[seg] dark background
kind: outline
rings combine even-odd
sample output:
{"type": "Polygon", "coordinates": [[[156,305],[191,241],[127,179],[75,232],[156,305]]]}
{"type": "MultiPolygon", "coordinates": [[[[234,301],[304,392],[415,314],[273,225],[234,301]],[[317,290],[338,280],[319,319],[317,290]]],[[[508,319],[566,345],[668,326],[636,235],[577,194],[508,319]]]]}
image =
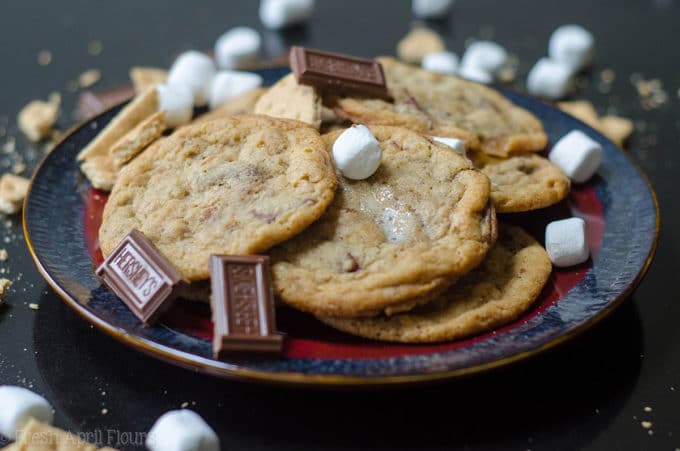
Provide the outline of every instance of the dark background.
{"type": "MultiPolygon", "coordinates": [[[[443,34],[450,49],[461,55],[468,38],[493,38],[519,57],[518,90],[532,64],[545,53],[550,32],[563,23],[579,23],[594,32],[598,51],[593,69],[582,77],[578,97],[592,99],[600,113],[611,112],[634,119],[637,127],[628,151],[650,177],[661,204],[662,224],[658,253],[649,274],[629,301],[592,331],[546,355],[494,373],[428,387],[353,393],[270,388],[215,379],[176,368],[138,354],[96,331],[68,309],[40,278],[24,245],[19,217],[0,220],[0,238],[11,255],[0,271],[15,282],[6,307],[0,307],[0,383],[24,385],[46,396],[56,408],[56,425],[69,430],[101,434],[89,437],[120,448],[140,438],[133,433],[147,431],[159,414],[187,403],[217,429],[224,449],[410,448],[414,449],[605,450],[674,450],[680,447],[680,309],[678,301],[678,245],[672,234],[678,227],[680,116],[680,61],[677,50],[680,39],[680,4],[672,0],[624,1],[458,0],[448,21],[431,24],[443,34]],[[632,79],[659,79],[668,98],[656,108],[644,108],[632,79]],[[603,69],[612,69],[617,76],[609,92],[598,83],[603,69]],[[640,426],[643,419],[653,423],[651,431],[640,426]],[[39,311],[30,310],[28,303],[39,303],[39,311]]],[[[112,88],[126,83],[130,65],[169,66],[177,52],[191,48],[210,49],[218,35],[234,25],[247,25],[260,29],[256,1],[50,1],[4,0],[0,5],[0,170],[5,171],[18,157],[1,151],[12,136],[29,172],[42,153],[41,146],[29,146],[16,130],[16,114],[26,102],[59,90],[63,98],[60,128],[70,127],[77,93],[68,91],[69,83],[86,69],[97,68],[104,74],[96,89],[112,88]],[[53,61],[45,67],[37,64],[37,53],[43,49],[51,51],[53,61]],[[101,41],[102,54],[90,55],[88,43],[101,41]]],[[[411,27],[410,1],[320,0],[308,26],[283,34],[266,32],[266,53],[273,57],[291,42],[366,56],[394,53],[395,44],[411,27]]]]}

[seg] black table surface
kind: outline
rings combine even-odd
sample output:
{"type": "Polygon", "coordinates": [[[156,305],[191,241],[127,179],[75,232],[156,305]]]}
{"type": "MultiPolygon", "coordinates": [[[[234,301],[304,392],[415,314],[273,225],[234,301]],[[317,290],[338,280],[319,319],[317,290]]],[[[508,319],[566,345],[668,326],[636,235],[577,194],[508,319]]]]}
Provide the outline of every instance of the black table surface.
{"type": "MultiPolygon", "coordinates": [[[[141,448],[143,435],[162,412],[189,404],[218,431],[224,449],[388,448],[491,450],[674,450],[680,447],[680,308],[676,284],[680,249],[672,234],[679,226],[676,185],[680,177],[680,65],[676,48],[680,40],[680,3],[673,0],[603,1],[458,0],[448,21],[431,24],[443,34],[450,49],[460,54],[469,38],[492,38],[519,57],[518,90],[533,62],[545,55],[550,32],[563,23],[579,23],[594,32],[597,52],[594,68],[582,78],[577,97],[592,100],[600,113],[613,113],[634,119],[636,128],[627,150],[648,175],[658,195],[663,223],[656,259],[640,287],[613,315],[585,334],[551,352],[515,366],[466,379],[424,387],[382,391],[343,392],[273,388],[216,379],[177,368],[137,353],[99,332],[71,311],[39,276],[26,249],[19,217],[0,218],[0,234],[10,259],[0,264],[0,274],[15,281],[5,307],[0,309],[0,383],[26,386],[49,398],[56,410],[55,424],[117,448],[141,448]],[[652,79],[658,105],[642,103],[635,81],[652,79]],[[616,78],[609,88],[600,83],[601,71],[611,68],[616,78]]],[[[63,98],[60,129],[73,125],[72,114],[77,96],[72,83],[85,69],[98,68],[103,76],[96,88],[112,88],[128,83],[127,72],[132,65],[168,66],[179,52],[191,48],[210,49],[218,35],[232,26],[247,25],[261,30],[255,1],[159,1],[5,0],[0,7],[0,149],[9,150],[14,137],[16,152],[0,152],[0,171],[5,172],[21,155],[29,173],[43,153],[41,146],[30,146],[17,130],[16,114],[26,102],[59,90],[63,98]],[[49,65],[38,65],[37,54],[47,49],[52,57],[49,65]]],[[[292,43],[367,56],[394,53],[395,44],[413,24],[409,1],[320,0],[309,25],[285,33],[265,32],[265,53],[273,56],[292,43]]]]}

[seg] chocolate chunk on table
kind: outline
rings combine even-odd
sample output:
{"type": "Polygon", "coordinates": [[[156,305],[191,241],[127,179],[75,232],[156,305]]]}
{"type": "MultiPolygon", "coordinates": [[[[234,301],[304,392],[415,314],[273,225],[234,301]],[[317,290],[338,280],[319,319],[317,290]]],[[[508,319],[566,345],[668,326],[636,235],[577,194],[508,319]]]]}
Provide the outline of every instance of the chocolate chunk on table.
{"type": "Polygon", "coordinates": [[[366,97],[389,98],[382,66],[378,61],[296,46],[292,46],[290,53],[290,65],[299,83],[313,86],[318,89],[330,94],[343,95],[353,95],[366,97]]]}
{"type": "Polygon", "coordinates": [[[275,332],[274,306],[268,257],[255,255],[245,256],[212,255],[210,259],[210,269],[212,290],[211,303],[214,328],[213,351],[215,358],[222,358],[226,355],[233,353],[281,353],[284,338],[275,332]]]}
{"type": "Polygon", "coordinates": [[[177,290],[184,282],[179,274],[140,231],[133,229],[129,234],[125,236],[113,251],[97,269],[96,273],[102,280],[130,309],[146,325],[153,323],[170,306],[177,296],[177,290]]]}

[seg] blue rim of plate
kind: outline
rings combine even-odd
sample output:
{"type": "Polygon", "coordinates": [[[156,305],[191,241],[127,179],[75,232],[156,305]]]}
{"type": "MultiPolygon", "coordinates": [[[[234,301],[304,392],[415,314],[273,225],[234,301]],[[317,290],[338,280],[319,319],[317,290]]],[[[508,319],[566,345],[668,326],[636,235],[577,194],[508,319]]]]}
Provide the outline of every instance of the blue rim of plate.
{"type": "MultiPolygon", "coordinates": [[[[592,185],[602,205],[605,224],[599,254],[581,281],[549,308],[516,327],[465,347],[443,352],[404,355],[398,357],[363,359],[300,358],[217,361],[210,357],[209,342],[174,330],[162,325],[144,328],[116,297],[103,288],[93,274],[93,264],[85,244],[83,220],[85,194],[88,184],[78,169],[75,156],[123,106],[125,101],[71,129],[41,162],[34,172],[29,193],[24,202],[23,217],[24,233],[29,250],[41,275],[65,302],[91,324],[129,346],[176,365],[227,378],[273,384],[340,386],[377,386],[418,383],[460,377],[507,365],[541,353],[562,343],[591,327],[614,310],[636,288],[648,269],[656,249],[659,231],[659,214],[656,196],[646,177],[626,155],[605,137],[585,124],[547,104],[501,88],[502,94],[541,119],[552,143],[571,130],[579,129],[600,143],[604,149],[604,161],[592,185]]],[[[288,68],[272,68],[257,71],[269,86],[288,72],[288,68]]]]}

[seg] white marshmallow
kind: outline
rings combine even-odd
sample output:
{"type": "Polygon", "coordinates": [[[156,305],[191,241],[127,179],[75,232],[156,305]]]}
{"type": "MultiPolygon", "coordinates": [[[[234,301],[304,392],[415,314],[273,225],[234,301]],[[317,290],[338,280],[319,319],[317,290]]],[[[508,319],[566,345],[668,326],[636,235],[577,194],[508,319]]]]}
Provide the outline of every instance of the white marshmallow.
{"type": "Polygon", "coordinates": [[[574,130],[561,138],[552,148],[549,155],[549,160],[563,171],[568,177],[577,183],[583,183],[593,176],[601,163],[603,156],[603,149],[600,144],[595,141],[579,130],[574,130]]]}
{"type": "Polygon", "coordinates": [[[466,155],[466,148],[464,143],[462,140],[455,138],[441,137],[433,136],[432,139],[437,142],[448,146],[455,150],[458,153],[464,156],[466,155]]]}
{"type": "Polygon", "coordinates": [[[193,96],[189,88],[183,85],[173,85],[161,84],[156,86],[158,96],[159,110],[165,110],[165,123],[170,128],[175,128],[186,124],[191,121],[193,114],[193,96]]]}
{"type": "Polygon", "coordinates": [[[493,80],[493,75],[481,68],[477,66],[471,66],[463,64],[459,69],[458,74],[459,76],[468,80],[484,84],[490,84],[493,80]]]}
{"type": "Polygon", "coordinates": [[[356,180],[366,179],[375,173],[381,163],[382,153],[379,143],[370,130],[364,125],[353,125],[339,136],[334,143],[332,152],[335,164],[345,177],[356,180]]]}
{"type": "Polygon", "coordinates": [[[555,30],[552,34],[549,41],[548,54],[550,58],[561,62],[569,67],[574,72],[578,71],[589,65],[592,61],[594,50],[594,39],[591,33],[579,25],[563,25],[555,30]]]}
{"type": "Polygon", "coordinates": [[[572,72],[570,68],[560,62],[547,58],[542,58],[533,66],[528,75],[526,85],[528,92],[533,95],[544,97],[551,99],[558,99],[563,97],[570,92],[573,87],[573,83],[572,72]]]}
{"type": "Polygon", "coordinates": [[[508,62],[508,55],[505,49],[497,43],[490,41],[478,41],[473,43],[467,48],[462,57],[461,65],[470,68],[475,67],[491,74],[497,73],[508,62]]]}
{"type": "Polygon", "coordinates": [[[203,53],[193,50],[182,53],[175,61],[168,72],[167,84],[172,85],[183,85],[189,88],[193,96],[194,105],[199,106],[204,106],[208,101],[210,85],[212,80],[216,73],[215,64],[209,56],[203,53]]]}
{"type": "Polygon", "coordinates": [[[421,63],[423,69],[433,72],[449,75],[454,75],[458,68],[458,56],[454,53],[446,51],[439,52],[433,52],[425,55],[421,63]]]}
{"type": "Polygon", "coordinates": [[[261,38],[259,33],[254,29],[247,27],[236,27],[226,32],[216,40],[214,49],[216,62],[221,69],[237,69],[256,61],[261,45],[261,38]]]}
{"type": "Polygon", "coordinates": [[[584,219],[573,217],[563,220],[553,221],[547,225],[545,233],[545,240],[546,250],[552,263],[558,267],[566,267],[576,265],[585,262],[589,256],[589,249],[586,237],[586,227],[584,219]]]}
{"type": "Polygon", "coordinates": [[[196,413],[187,409],[165,412],[155,423],[149,432],[145,444],[150,451],[220,451],[219,438],[211,427],[196,413]]]}
{"type": "Polygon", "coordinates": [[[4,385],[6,386],[0,386],[0,434],[13,440],[17,438],[17,433],[23,429],[31,417],[41,422],[51,424],[53,420],[53,410],[48,401],[39,395],[21,387],[4,385]]]}
{"type": "Polygon", "coordinates": [[[255,73],[234,71],[220,71],[214,78],[211,85],[209,101],[209,105],[210,109],[214,109],[218,107],[222,104],[239,95],[256,88],[262,85],[263,80],[261,76],[255,73]]]}
{"type": "Polygon", "coordinates": [[[314,0],[261,0],[259,10],[259,16],[261,21],[267,28],[276,30],[301,23],[307,20],[312,14],[314,7],[314,0]]]}
{"type": "Polygon", "coordinates": [[[454,0],[412,0],[412,11],[415,16],[424,19],[433,19],[442,18],[448,15],[454,0]]]}

